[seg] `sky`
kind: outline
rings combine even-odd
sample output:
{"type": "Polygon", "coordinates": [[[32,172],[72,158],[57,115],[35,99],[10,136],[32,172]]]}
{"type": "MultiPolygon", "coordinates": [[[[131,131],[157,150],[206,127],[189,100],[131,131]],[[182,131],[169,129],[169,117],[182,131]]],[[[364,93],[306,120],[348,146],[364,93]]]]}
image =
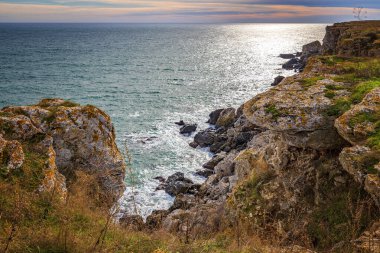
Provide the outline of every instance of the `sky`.
{"type": "Polygon", "coordinates": [[[140,23],[230,23],[253,22],[329,23],[334,22],[354,20],[353,12],[354,7],[363,7],[362,19],[380,19],[380,0],[165,0],[161,1],[157,0],[0,0],[0,22],[105,22],[140,23]]]}

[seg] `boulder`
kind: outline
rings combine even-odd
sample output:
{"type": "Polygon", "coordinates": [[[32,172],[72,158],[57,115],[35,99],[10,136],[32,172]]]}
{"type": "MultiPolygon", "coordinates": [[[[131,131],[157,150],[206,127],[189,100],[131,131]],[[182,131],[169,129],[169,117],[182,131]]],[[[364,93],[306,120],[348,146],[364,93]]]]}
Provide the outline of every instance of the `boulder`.
{"type": "Polygon", "coordinates": [[[220,115],[223,110],[224,109],[218,109],[214,111],[209,114],[209,120],[206,122],[213,125],[215,125],[220,115]]]}
{"type": "Polygon", "coordinates": [[[211,170],[213,170],[216,165],[226,157],[226,152],[221,152],[213,156],[211,160],[210,160],[204,164],[203,165],[204,168],[211,170]]]}
{"type": "Polygon", "coordinates": [[[272,130],[280,132],[289,140],[289,144],[299,147],[314,147],[330,149],[342,147],[346,143],[336,132],[334,125],[335,117],[327,115],[326,112],[333,103],[325,94],[326,86],[340,84],[328,79],[317,80],[308,87],[302,85],[304,78],[310,78],[301,74],[295,77],[287,78],[275,87],[257,96],[245,103],[243,111],[245,116],[252,124],[261,128],[272,130]]]}
{"type": "Polygon", "coordinates": [[[274,81],[271,85],[271,86],[275,86],[279,84],[285,77],[283,76],[277,76],[274,80],[274,81]]]}
{"type": "Polygon", "coordinates": [[[296,68],[299,63],[300,65],[300,60],[296,58],[292,58],[294,59],[291,59],[282,65],[282,68],[288,70],[292,70],[296,68]]]}
{"type": "Polygon", "coordinates": [[[193,148],[197,148],[198,147],[198,143],[194,141],[193,141],[189,143],[189,146],[193,148]]]}
{"type": "Polygon", "coordinates": [[[320,42],[319,41],[315,41],[310,43],[309,43],[303,46],[302,49],[302,56],[311,57],[309,56],[317,54],[321,53],[322,49],[322,46],[320,42]]]}
{"type": "Polygon", "coordinates": [[[354,145],[366,145],[370,136],[375,132],[376,126],[376,122],[380,119],[378,115],[380,115],[380,88],[375,88],[366,95],[360,103],[351,107],[351,109],[346,112],[338,118],[337,118],[335,122],[335,126],[340,135],[349,142],[354,145]]]}
{"type": "Polygon", "coordinates": [[[180,129],[180,133],[183,134],[190,134],[195,131],[196,131],[197,127],[197,124],[187,124],[183,125],[180,129]]]}
{"type": "Polygon", "coordinates": [[[218,128],[221,127],[227,127],[233,124],[235,120],[236,112],[237,111],[233,108],[227,108],[220,112],[220,114],[216,123],[216,125],[218,128]]]}
{"type": "Polygon", "coordinates": [[[170,195],[175,196],[181,193],[195,193],[199,187],[199,186],[194,184],[191,180],[184,177],[184,173],[180,172],[177,172],[170,176],[169,176],[165,183],[164,188],[165,192],[166,192],[170,195]]]}
{"type": "Polygon", "coordinates": [[[200,131],[195,135],[194,140],[199,146],[204,147],[205,147],[209,146],[213,144],[216,138],[216,135],[214,130],[210,129],[205,129],[207,130],[200,131]]]}

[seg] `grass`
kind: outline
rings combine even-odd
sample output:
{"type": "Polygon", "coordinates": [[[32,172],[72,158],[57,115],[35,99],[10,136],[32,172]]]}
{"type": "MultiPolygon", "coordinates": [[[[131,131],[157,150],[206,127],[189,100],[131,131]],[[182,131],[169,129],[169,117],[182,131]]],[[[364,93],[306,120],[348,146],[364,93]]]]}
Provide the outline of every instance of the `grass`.
{"type": "MultiPolygon", "coordinates": [[[[370,212],[362,212],[366,204],[364,201],[360,201],[356,196],[360,196],[358,192],[352,190],[349,192],[344,192],[341,194],[337,194],[321,207],[314,211],[309,222],[307,229],[309,235],[312,240],[313,244],[317,249],[322,250],[330,248],[338,243],[342,243],[349,244],[350,240],[359,236],[365,227],[368,226],[372,218],[370,212]]],[[[367,207],[370,209],[375,207],[367,207]]]]}
{"type": "MultiPolygon", "coordinates": [[[[360,103],[365,96],[367,94],[372,90],[375,88],[380,87],[380,81],[377,77],[375,79],[359,83],[353,87],[350,88],[351,92],[351,96],[350,94],[347,98],[340,98],[334,101],[334,103],[327,111],[327,115],[332,116],[339,116],[341,115],[348,110],[349,110],[352,104],[356,104],[360,103]]],[[[329,94],[329,96],[334,97],[331,92],[326,91],[324,95],[329,94]]]]}
{"type": "Polygon", "coordinates": [[[306,88],[310,87],[314,85],[319,81],[324,79],[325,78],[321,76],[318,76],[314,77],[306,78],[299,80],[301,81],[299,81],[301,85],[305,88],[306,88]]]}
{"type": "Polygon", "coordinates": [[[380,124],[378,120],[375,129],[375,131],[369,135],[369,138],[367,140],[368,145],[373,148],[377,150],[380,150],[380,124]]]}
{"type": "Polygon", "coordinates": [[[360,102],[361,102],[365,95],[369,93],[372,90],[378,87],[380,87],[380,79],[378,78],[371,80],[359,83],[359,84],[355,86],[351,95],[350,98],[351,102],[356,104],[360,102]]]}
{"type": "Polygon", "coordinates": [[[341,115],[345,112],[350,109],[352,103],[349,100],[345,98],[341,98],[337,100],[336,100],[334,104],[329,107],[326,112],[328,116],[339,116],[341,115]]]}
{"type": "Polygon", "coordinates": [[[334,98],[336,94],[334,91],[330,90],[326,90],[325,93],[325,97],[329,98],[330,99],[334,98]]]}
{"type": "Polygon", "coordinates": [[[275,105],[272,104],[265,107],[265,112],[271,114],[273,119],[276,120],[283,114],[277,109],[275,105]]]}

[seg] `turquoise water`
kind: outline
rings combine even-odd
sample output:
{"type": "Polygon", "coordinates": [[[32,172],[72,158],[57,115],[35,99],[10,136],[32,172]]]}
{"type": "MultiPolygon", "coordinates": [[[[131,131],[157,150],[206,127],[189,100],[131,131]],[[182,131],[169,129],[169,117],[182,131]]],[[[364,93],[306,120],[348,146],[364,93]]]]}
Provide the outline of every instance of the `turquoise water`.
{"type": "MultiPolygon", "coordinates": [[[[133,169],[137,179],[135,190],[137,204],[142,215],[146,216],[154,209],[168,208],[173,199],[162,191],[153,191],[159,183],[152,178],[159,175],[166,177],[177,171],[183,171],[189,177],[198,182],[204,180],[193,175],[210,156],[207,150],[192,149],[188,145],[192,138],[181,136],[178,132],[178,127],[172,123],[180,119],[200,124],[200,128],[206,127],[207,114],[216,108],[232,106],[236,107],[256,94],[267,89],[275,76],[293,74],[280,68],[284,60],[277,57],[280,53],[300,51],[302,45],[312,41],[323,38],[325,24],[260,24],[216,25],[138,25],[116,24],[0,24],[0,106],[33,104],[46,97],[59,97],[72,100],[83,104],[93,104],[103,109],[111,116],[117,132],[117,139],[119,147],[126,141],[133,160],[133,169]]],[[[129,186],[121,202],[124,209],[130,209],[131,189],[129,186]]],[[[126,181],[130,187],[128,177],[126,181]]]]}

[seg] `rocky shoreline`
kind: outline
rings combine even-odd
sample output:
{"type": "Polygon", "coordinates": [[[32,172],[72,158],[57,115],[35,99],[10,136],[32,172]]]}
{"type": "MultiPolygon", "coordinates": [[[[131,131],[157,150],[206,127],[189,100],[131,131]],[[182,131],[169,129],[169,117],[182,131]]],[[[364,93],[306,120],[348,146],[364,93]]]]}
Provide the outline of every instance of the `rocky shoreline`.
{"type": "MultiPolygon", "coordinates": [[[[137,228],[150,230],[161,229],[195,239],[201,236],[221,230],[242,219],[251,229],[280,238],[283,244],[293,244],[297,240],[302,247],[320,247],[321,236],[328,236],[328,231],[323,235],[321,225],[324,221],[315,217],[324,216],[324,209],[346,213],[350,204],[343,201],[361,202],[371,213],[363,227],[369,229],[352,242],[356,247],[373,250],[361,242],[364,236],[378,238],[380,191],[380,155],[376,141],[373,136],[377,134],[380,107],[379,66],[377,59],[380,55],[379,41],[380,21],[364,22],[342,23],[327,27],[322,46],[318,41],[303,46],[302,53],[281,55],[280,57],[291,59],[282,67],[297,70],[298,74],[285,78],[276,78],[273,88],[252,98],[237,109],[231,108],[219,109],[210,113],[208,121],[213,127],[197,132],[190,147],[208,147],[215,155],[196,173],[208,179],[201,185],[196,185],[177,172],[159,187],[177,198],[170,210],[158,210],[148,217],[145,226],[142,220],[126,216],[121,220],[128,226],[138,224],[137,228]],[[373,73],[367,76],[364,70],[346,69],[352,60],[353,67],[359,61],[374,67],[373,73]],[[358,88],[362,83],[346,78],[347,75],[356,75],[373,85],[364,92],[358,88]],[[344,108],[340,108],[342,101],[351,101],[344,108]],[[359,89],[361,99],[353,99],[359,89]],[[352,197],[353,192],[360,193],[360,197],[352,197]],[[341,209],[335,206],[343,200],[341,209]]],[[[344,247],[348,242],[333,237],[324,247],[344,247]]]]}
{"type": "MultiPolygon", "coordinates": [[[[274,242],[287,252],[314,252],[311,250],[339,252],[379,252],[380,246],[380,21],[337,23],[327,27],[323,44],[314,42],[303,47],[302,53],[280,55],[289,60],[284,68],[294,68],[298,74],[286,78],[278,77],[271,89],[250,99],[238,108],[221,108],[210,113],[208,122],[212,127],[198,131],[189,145],[193,148],[206,147],[215,155],[196,173],[207,178],[203,184],[195,184],[178,171],[167,179],[157,178],[162,184],[158,187],[176,198],[170,210],[155,210],[144,222],[142,217],[126,215],[120,218],[120,224],[126,228],[148,232],[161,231],[172,233],[186,243],[224,231],[232,231],[240,237],[239,233],[254,234],[270,243],[274,242]]],[[[6,187],[32,195],[37,199],[35,208],[40,218],[27,220],[48,222],[56,230],[55,224],[66,224],[68,217],[46,219],[51,206],[67,201],[70,188],[81,174],[92,177],[90,189],[83,189],[88,195],[71,204],[74,210],[79,202],[90,199],[96,203],[88,213],[105,206],[107,216],[103,222],[108,226],[112,217],[109,211],[123,192],[126,164],[116,145],[114,129],[109,115],[94,106],[83,106],[60,99],[45,99],[36,105],[6,107],[0,110],[0,175],[6,187]],[[44,201],[44,193],[48,193],[50,205],[38,205],[44,201]],[[60,201],[54,202],[52,197],[57,197],[60,201]]],[[[18,224],[18,220],[29,215],[28,202],[22,210],[28,215],[13,217],[14,206],[20,207],[19,198],[7,196],[1,200],[12,204],[2,206],[6,211],[6,221],[11,225],[10,236],[18,224]]],[[[179,121],[180,133],[187,135],[197,130],[198,126],[179,121]]],[[[72,217],[73,222],[80,222],[78,235],[82,233],[82,225],[92,220],[79,212],[72,217]]],[[[103,237],[106,226],[99,229],[103,237]]],[[[59,214],[62,205],[54,211],[59,214]]]]}

